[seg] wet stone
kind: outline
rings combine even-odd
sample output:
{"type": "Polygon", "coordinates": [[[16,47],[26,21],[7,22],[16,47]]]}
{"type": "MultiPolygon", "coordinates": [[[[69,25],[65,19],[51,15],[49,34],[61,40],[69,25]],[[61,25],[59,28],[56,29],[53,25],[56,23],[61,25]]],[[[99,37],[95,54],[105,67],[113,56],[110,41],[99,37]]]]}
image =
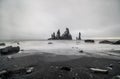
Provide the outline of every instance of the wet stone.
{"type": "Polygon", "coordinates": [[[95,73],[97,73],[108,74],[108,70],[96,68],[90,68],[91,71],[95,73]]]}
{"type": "Polygon", "coordinates": [[[116,75],[115,77],[114,75],[112,79],[120,79],[120,75],[116,75]]]}
{"type": "Polygon", "coordinates": [[[71,71],[71,68],[69,67],[61,67],[60,70],[69,71],[71,71]]]}
{"type": "Polygon", "coordinates": [[[83,50],[79,50],[79,53],[83,53],[83,50]]]}

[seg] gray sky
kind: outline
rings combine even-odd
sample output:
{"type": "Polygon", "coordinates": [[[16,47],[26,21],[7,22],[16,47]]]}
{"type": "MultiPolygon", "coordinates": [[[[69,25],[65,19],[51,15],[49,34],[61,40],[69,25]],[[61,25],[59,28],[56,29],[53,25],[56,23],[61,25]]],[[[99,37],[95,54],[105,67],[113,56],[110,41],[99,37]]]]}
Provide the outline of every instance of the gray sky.
{"type": "Polygon", "coordinates": [[[69,28],[74,39],[77,36],[79,31],[82,33],[82,37],[85,38],[120,38],[120,0],[0,0],[0,39],[42,39],[50,37],[50,34],[60,28],[62,33],[65,29],[67,27],[69,28]]]}

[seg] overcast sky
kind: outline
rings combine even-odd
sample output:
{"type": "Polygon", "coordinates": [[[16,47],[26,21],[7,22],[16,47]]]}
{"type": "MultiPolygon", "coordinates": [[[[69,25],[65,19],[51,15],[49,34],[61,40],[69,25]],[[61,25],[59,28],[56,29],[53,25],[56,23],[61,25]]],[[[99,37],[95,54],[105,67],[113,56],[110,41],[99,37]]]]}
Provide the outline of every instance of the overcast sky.
{"type": "Polygon", "coordinates": [[[78,32],[81,32],[83,38],[120,38],[120,0],[0,0],[0,39],[44,39],[49,38],[51,33],[57,31],[57,29],[61,29],[61,32],[63,32],[67,26],[69,28],[71,33],[74,39],[78,34],[78,32]]]}

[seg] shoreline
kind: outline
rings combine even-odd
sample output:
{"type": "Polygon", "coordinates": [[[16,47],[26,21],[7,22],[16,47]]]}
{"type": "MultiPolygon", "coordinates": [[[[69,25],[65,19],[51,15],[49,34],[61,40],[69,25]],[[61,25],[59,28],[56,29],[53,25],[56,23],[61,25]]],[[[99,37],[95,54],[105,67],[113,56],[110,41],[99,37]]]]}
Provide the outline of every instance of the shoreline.
{"type": "Polygon", "coordinates": [[[21,48],[19,53],[8,55],[0,56],[0,78],[3,79],[113,79],[114,76],[120,75],[120,55],[119,44],[118,46],[103,44],[105,45],[96,43],[95,44],[87,43],[76,41],[58,41],[60,42],[56,41],[40,41],[42,42],[35,41],[31,42],[29,41],[27,42],[20,42],[19,45],[15,42],[13,43],[7,43],[7,45],[19,46],[21,48]],[[91,69],[96,70],[96,69],[102,72],[102,73],[98,73],[92,71],[91,69]],[[103,72],[103,71],[107,71],[107,73],[103,73],[103,72]],[[48,43],[51,42],[53,43],[48,43]]]}

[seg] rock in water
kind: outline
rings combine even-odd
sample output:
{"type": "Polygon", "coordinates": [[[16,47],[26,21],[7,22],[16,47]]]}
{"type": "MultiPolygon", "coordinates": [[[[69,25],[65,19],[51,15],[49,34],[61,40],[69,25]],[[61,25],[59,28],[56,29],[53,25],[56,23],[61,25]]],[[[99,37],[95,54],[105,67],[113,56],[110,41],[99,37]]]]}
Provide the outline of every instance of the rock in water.
{"type": "Polygon", "coordinates": [[[52,42],[48,42],[48,44],[54,44],[52,42]]]}
{"type": "Polygon", "coordinates": [[[94,43],[96,41],[92,40],[86,39],[88,40],[83,40],[87,43],[94,43]]]}
{"type": "Polygon", "coordinates": [[[12,59],[13,57],[9,55],[10,56],[7,56],[8,59],[12,59]]]}
{"type": "Polygon", "coordinates": [[[66,67],[61,67],[60,70],[69,71],[71,71],[71,69],[72,68],[68,67],[64,66],[66,67]]]}
{"type": "Polygon", "coordinates": [[[115,44],[118,45],[116,44],[120,45],[120,40],[117,41],[112,44],[115,44]]]}
{"type": "Polygon", "coordinates": [[[5,46],[7,44],[3,43],[0,43],[0,46],[5,46]]]}
{"type": "Polygon", "coordinates": [[[79,53],[83,53],[84,51],[83,50],[79,50],[79,53]]]}
{"type": "Polygon", "coordinates": [[[103,40],[98,43],[108,44],[112,44],[113,42],[107,40],[103,40]]]}
{"type": "Polygon", "coordinates": [[[18,43],[17,41],[17,45],[20,45],[19,41],[18,43]]]}
{"type": "Polygon", "coordinates": [[[19,46],[15,47],[10,46],[0,49],[0,54],[3,55],[7,55],[15,53],[18,53],[20,51],[20,47],[19,46]]]}

